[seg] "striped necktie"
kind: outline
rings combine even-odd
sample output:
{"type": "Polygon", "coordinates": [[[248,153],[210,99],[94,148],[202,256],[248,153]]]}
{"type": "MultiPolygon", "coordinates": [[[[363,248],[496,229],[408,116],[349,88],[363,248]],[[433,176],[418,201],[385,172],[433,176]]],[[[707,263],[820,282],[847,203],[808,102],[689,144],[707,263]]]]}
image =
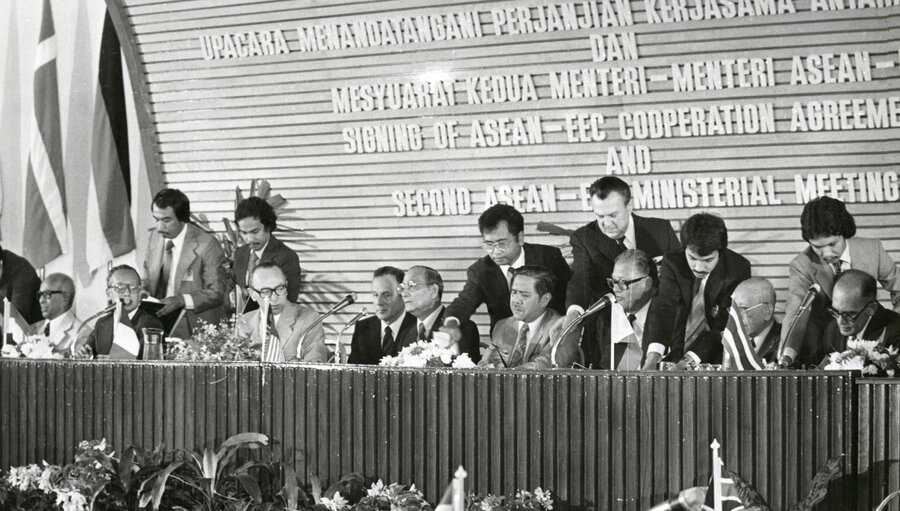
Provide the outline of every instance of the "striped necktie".
{"type": "Polygon", "coordinates": [[[528,339],[529,327],[527,323],[522,325],[521,329],[519,330],[515,346],[513,352],[510,357],[508,363],[508,367],[516,367],[524,362],[524,354],[528,339]]]}
{"type": "Polygon", "coordinates": [[[705,299],[704,294],[706,279],[695,279],[694,288],[694,294],[690,312],[687,321],[685,331],[685,336],[684,351],[688,352],[701,333],[707,329],[705,310],[705,299]]]}

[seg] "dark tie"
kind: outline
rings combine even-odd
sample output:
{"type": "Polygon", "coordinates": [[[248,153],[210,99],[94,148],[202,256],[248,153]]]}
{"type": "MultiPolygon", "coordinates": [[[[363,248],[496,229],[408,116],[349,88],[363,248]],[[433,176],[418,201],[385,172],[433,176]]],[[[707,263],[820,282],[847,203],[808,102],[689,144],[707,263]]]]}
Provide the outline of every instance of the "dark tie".
{"type": "Polygon", "coordinates": [[[271,307],[269,307],[266,322],[266,330],[263,342],[262,355],[264,362],[279,362],[283,361],[283,352],[281,348],[280,342],[275,325],[274,315],[271,307]]]}
{"type": "Polygon", "coordinates": [[[45,337],[49,337],[50,333],[50,322],[48,321],[44,329],[44,335],[45,337]]]}
{"type": "Polygon", "coordinates": [[[623,237],[616,240],[615,240],[618,247],[620,253],[625,251],[627,248],[625,245],[625,238],[623,235],[623,237]]]}
{"type": "Polygon", "coordinates": [[[382,349],[383,353],[389,355],[392,351],[394,342],[394,338],[392,332],[391,327],[387,326],[384,331],[384,336],[382,342],[382,349]]]}
{"type": "Polygon", "coordinates": [[[636,315],[632,313],[627,316],[627,318],[630,324],[633,326],[636,319],[636,315]]]}
{"type": "Polygon", "coordinates": [[[418,328],[418,338],[416,338],[420,341],[424,341],[427,340],[425,328],[424,323],[420,322],[419,321],[418,328]]]}
{"type": "Polygon", "coordinates": [[[163,257],[163,262],[155,295],[156,298],[161,299],[165,298],[167,294],[167,290],[172,266],[174,244],[172,240],[167,240],[163,257]]]}
{"type": "Polygon", "coordinates": [[[834,273],[835,279],[840,276],[842,272],[841,262],[842,261],[838,260],[837,261],[833,261],[829,263],[834,273]]]}
{"type": "Polygon", "coordinates": [[[511,285],[513,276],[515,273],[515,269],[511,265],[507,270],[506,278],[508,286],[511,290],[511,285]]]}
{"type": "Polygon", "coordinates": [[[694,294],[690,312],[687,321],[685,331],[685,339],[684,350],[688,352],[696,339],[705,329],[706,324],[705,309],[705,301],[704,294],[705,282],[700,279],[695,279],[694,286],[694,294]]]}
{"type": "Polygon", "coordinates": [[[253,270],[257,264],[257,257],[255,252],[252,249],[250,252],[246,273],[246,280],[245,284],[249,287],[250,285],[250,281],[253,270]]]}
{"type": "Polygon", "coordinates": [[[523,363],[524,354],[527,343],[529,328],[528,324],[523,324],[523,325],[518,334],[515,347],[511,356],[508,362],[508,367],[515,367],[523,363]]]}

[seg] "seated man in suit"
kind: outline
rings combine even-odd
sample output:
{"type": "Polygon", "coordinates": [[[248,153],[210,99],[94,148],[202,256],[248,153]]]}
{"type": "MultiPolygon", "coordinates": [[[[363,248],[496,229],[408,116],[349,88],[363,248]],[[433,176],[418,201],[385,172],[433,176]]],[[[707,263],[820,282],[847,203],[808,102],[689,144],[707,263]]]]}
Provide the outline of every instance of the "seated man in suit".
{"type": "Polygon", "coordinates": [[[554,360],[554,348],[555,340],[550,334],[551,327],[561,315],[549,307],[555,283],[553,274],[545,268],[527,265],[516,270],[513,276],[510,305],[513,315],[499,322],[492,333],[492,343],[479,364],[480,367],[514,368],[527,369],[547,369],[555,367],[569,367],[578,357],[578,346],[574,337],[568,335],[557,347],[554,360]]]}
{"type": "MultiPolygon", "coordinates": [[[[555,327],[561,329],[577,320],[581,313],[605,294],[612,292],[607,283],[613,269],[615,258],[626,249],[638,249],[657,261],[667,252],[679,250],[681,246],[669,221],[662,219],[634,215],[631,188],[626,182],[615,176],[604,176],[593,183],[589,190],[591,205],[596,218],[575,231],[570,238],[574,259],[572,267],[573,272],[566,291],[566,320],[555,327]]],[[[587,321],[582,338],[587,342],[597,337],[594,331],[595,321],[587,321]]]]}
{"type": "MultiPolygon", "coordinates": [[[[401,338],[400,349],[417,341],[434,341],[434,334],[443,323],[447,309],[441,303],[443,288],[443,281],[439,273],[434,269],[423,266],[413,266],[406,273],[404,281],[398,286],[406,311],[416,318],[416,330],[410,330],[405,337],[401,338]]],[[[470,320],[464,320],[457,327],[460,333],[459,337],[448,335],[450,342],[455,343],[459,353],[467,353],[474,363],[481,359],[478,327],[470,320]]]]}
{"type": "Polygon", "coordinates": [[[752,277],[738,284],[732,295],[732,305],[737,311],[743,323],[746,335],[751,342],[759,358],[764,362],[773,363],[777,361],[777,351],[781,336],[781,325],[774,316],[776,297],[774,287],[768,279],[757,277],[752,277]]]}
{"type": "Polygon", "coordinates": [[[614,368],[618,370],[639,370],[643,368],[648,354],[655,354],[657,361],[665,352],[665,345],[658,343],[645,343],[644,331],[651,303],[658,290],[658,270],[655,262],[643,251],[635,249],[628,249],[616,257],[612,275],[608,280],[608,284],[615,294],[616,302],[602,310],[596,320],[596,336],[594,342],[584,343],[583,348],[586,366],[602,369],[610,369],[610,342],[614,342],[614,368]]]}
{"type": "Polygon", "coordinates": [[[877,287],[875,278],[868,273],[860,270],[852,269],[842,272],[834,284],[832,304],[827,311],[835,320],[826,327],[824,339],[825,349],[819,353],[824,359],[829,353],[844,351],[848,340],[858,340],[875,341],[884,346],[900,349],[900,314],[881,306],[876,299],[877,287]]]}
{"type": "Polygon", "coordinates": [[[351,351],[347,363],[375,365],[385,356],[396,356],[398,352],[398,339],[405,339],[416,327],[416,318],[405,311],[403,299],[398,288],[404,279],[405,273],[399,269],[388,265],[375,270],[372,282],[372,299],[374,310],[374,316],[361,320],[356,323],[351,343],[351,351]]]}
{"type": "Polygon", "coordinates": [[[211,324],[217,324],[224,318],[225,282],[224,255],[218,241],[210,234],[190,223],[190,201],[181,191],[174,189],[163,189],[153,198],[152,213],[156,226],[151,230],[147,256],[144,262],[144,283],[149,294],[161,300],[166,305],[156,313],[160,317],[186,309],[185,317],[174,326],[171,336],[188,339],[199,318],[211,324]]]}
{"type": "Polygon", "coordinates": [[[143,328],[163,329],[163,324],[156,316],[140,309],[142,285],[139,273],[129,265],[120,265],[111,269],[107,277],[107,297],[110,303],[121,303],[118,322],[125,327],[133,330],[139,345],[136,352],[129,346],[123,344],[121,348],[117,344],[128,340],[116,338],[115,312],[111,312],[101,317],[96,323],[87,340],[87,349],[78,351],[83,354],[91,353],[95,356],[103,355],[118,358],[140,359],[143,354],[143,328]]]}
{"type": "MultiPolygon", "coordinates": [[[[656,342],[666,345],[668,350],[667,360],[678,361],[680,367],[697,365],[702,362],[719,363],[722,358],[721,334],[727,324],[732,293],[739,283],[750,277],[750,263],[743,257],[727,248],[728,240],[727,229],[722,218],[708,213],[698,213],[687,219],[681,230],[681,243],[684,249],[665,254],[660,271],[660,289],[650,308],[643,342],[656,342]]],[[[655,368],[658,362],[657,357],[648,355],[645,368],[655,368]]]]}
{"type": "Polygon", "coordinates": [[[279,266],[272,262],[261,262],[252,270],[250,292],[254,300],[260,303],[260,308],[243,315],[238,326],[239,331],[250,336],[253,344],[261,345],[262,353],[261,361],[270,362],[296,361],[311,363],[323,363],[328,360],[330,353],[325,344],[324,330],[321,323],[310,329],[311,325],[318,319],[319,314],[310,308],[291,302],[287,299],[288,291],[286,276],[279,266]]]}
{"type": "Polygon", "coordinates": [[[885,290],[889,291],[895,311],[900,312],[900,275],[895,264],[879,240],[857,237],[855,221],[842,201],[826,196],[814,199],[805,205],[801,217],[801,235],[809,246],[790,262],[789,294],[786,301],[780,362],[786,366],[801,366],[819,363],[823,349],[820,345],[823,333],[832,320],[826,310],[831,303],[832,291],[835,278],[843,272],[852,269],[860,270],[876,278],[885,290]],[[814,300],[806,313],[799,315],[800,306],[810,286],[816,283],[823,290],[814,300]]]}
{"type": "Polygon", "coordinates": [[[509,284],[511,271],[524,265],[538,265],[547,268],[554,274],[557,288],[552,291],[553,298],[550,307],[562,313],[565,305],[565,287],[572,272],[558,248],[545,245],[525,243],[524,218],[514,207],[504,204],[497,204],[485,210],[479,218],[478,224],[482,237],[482,246],[487,254],[467,268],[467,280],[461,293],[447,308],[444,329],[454,338],[459,338],[458,323],[468,319],[483,304],[487,306],[492,330],[498,321],[512,315],[509,304],[510,290],[509,284]]]}
{"type": "Polygon", "coordinates": [[[235,211],[235,220],[240,235],[245,244],[234,251],[234,275],[237,286],[242,292],[241,300],[246,299],[246,290],[250,283],[250,277],[255,266],[263,262],[272,262],[280,267],[286,277],[288,290],[287,299],[292,302],[297,302],[301,284],[301,271],[298,255],[274,235],[277,217],[271,205],[260,197],[250,197],[240,202],[235,211]]]}
{"type": "MultiPolygon", "coordinates": [[[[40,320],[41,316],[37,295],[41,282],[35,270],[27,260],[0,246],[0,314],[4,313],[2,299],[6,298],[16,309],[25,321],[30,324],[40,320]]],[[[1,332],[4,325],[0,325],[1,332]]]]}
{"type": "Polygon", "coordinates": [[[72,308],[75,296],[75,284],[69,276],[59,273],[48,275],[41,284],[40,289],[37,294],[44,319],[31,325],[33,334],[45,336],[54,347],[53,351],[59,353],[70,352],[82,323],[76,316],[72,308]]]}

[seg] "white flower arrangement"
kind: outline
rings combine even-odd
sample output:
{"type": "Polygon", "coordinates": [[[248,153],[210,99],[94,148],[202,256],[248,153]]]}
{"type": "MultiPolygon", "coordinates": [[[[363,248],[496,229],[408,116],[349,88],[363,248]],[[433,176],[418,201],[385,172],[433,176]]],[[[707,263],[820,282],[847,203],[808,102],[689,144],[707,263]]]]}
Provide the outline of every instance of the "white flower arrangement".
{"type": "Polygon", "coordinates": [[[379,365],[389,367],[448,367],[464,369],[477,367],[467,354],[457,354],[452,347],[445,347],[435,342],[419,341],[402,349],[397,356],[387,356],[382,358],[379,365]]]}
{"type": "Polygon", "coordinates": [[[28,336],[25,341],[20,344],[9,344],[3,345],[0,355],[5,358],[51,359],[60,359],[64,358],[63,354],[54,352],[54,347],[49,341],[49,339],[41,335],[35,335],[33,336],[28,336]]]}
{"type": "Polygon", "coordinates": [[[900,370],[900,357],[896,348],[883,346],[877,341],[856,340],[848,341],[846,351],[830,353],[828,363],[823,369],[830,370],[858,370],[868,376],[896,376],[900,370]]]}

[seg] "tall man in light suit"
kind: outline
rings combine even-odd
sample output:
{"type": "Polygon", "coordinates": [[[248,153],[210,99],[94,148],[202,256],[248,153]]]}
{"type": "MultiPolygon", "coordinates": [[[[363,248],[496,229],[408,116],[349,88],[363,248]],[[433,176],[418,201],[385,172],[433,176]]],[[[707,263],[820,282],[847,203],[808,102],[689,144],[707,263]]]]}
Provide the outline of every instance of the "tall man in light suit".
{"type": "Polygon", "coordinates": [[[69,276],[59,273],[55,273],[47,276],[41,284],[38,294],[39,303],[44,319],[31,325],[34,334],[45,336],[53,347],[54,352],[63,353],[72,347],[82,323],[76,316],[72,308],[75,296],[75,285],[69,276]]]}
{"type": "MultiPolygon", "coordinates": [[[[530,369],[545,369],[554,367],[553,349],[556,338],[551,336],[551,327],[560,317],[556,311],[548,307],[552,299],[552,291],[555,283],[553,274],[544,268],[535,266],[524,266],[514,271],[510,301],[510,305],[513,315],[498,322],[492,333],[492,346],[487,351],[479,364],[480,367],[486,367],[530,369]]],[[[578,347],[574,337],[567,335],[557,348],[555,362],[558,367],[569,367],[578,357],[578,347]]]]}
{"type": "MultiPolygon", "coordinates": [[[[612,274],[615,258],[627,249],[638,249],[657,261],[663,254],[682,248],[668,220],[635,215],[630,186],[620,178],[613,176],[605,176],[595,181],[590,188],[591,203],[596,219],[576,230],[570,238],[574,258],[572,277],[569,281],[566,293],[567,312],[564,325],[557,325],[560,329],[576,320],[583,311],[601,297],[612,291],[606,281],[612,274]]],[[[595,321],[585,321],[583,340],[596,339],[595,321]]]]}
{"type": "Polygon", "coordinates": [[[900,313],[900,276],[895,263],[887,253],[879,240],[859,237],[855,237],[856,229],[855,220],[841,201],[825,196],[813,200],[806,204],[801,215],[801,235],[810,246],[790,262],[789,294],[786,302],[782,336],[781,362],[788,366],[819,364],[823,350],[821,340],[827,325],[834,320],[825,312],[831,303],[832,291],[836,277],[849,269],[860,270],[877,279],[890,294],[894,310],[900,313]],[[798,316],[801,303],[809,288],[815,282],[822,288],[822,292],[812,303],[808,312],[798,316]]]}
{"type": "Polygon", "coordinates": [[[143,265],[144,284],[149,294],[161,300],[165,305],[156,315],[164,316],[182,309],[186,311],[185,317],[174,328],[170,335],[187,339],[199,319],[215,325],[224,317],[225,280],[224,255],[218,241],[211,235],[189,223],[190,205],[188,198],[180,191],[175,189],[163,189],[153,198],[152,213],[156,226],[151,231],[148,253],[143,265]]]}

